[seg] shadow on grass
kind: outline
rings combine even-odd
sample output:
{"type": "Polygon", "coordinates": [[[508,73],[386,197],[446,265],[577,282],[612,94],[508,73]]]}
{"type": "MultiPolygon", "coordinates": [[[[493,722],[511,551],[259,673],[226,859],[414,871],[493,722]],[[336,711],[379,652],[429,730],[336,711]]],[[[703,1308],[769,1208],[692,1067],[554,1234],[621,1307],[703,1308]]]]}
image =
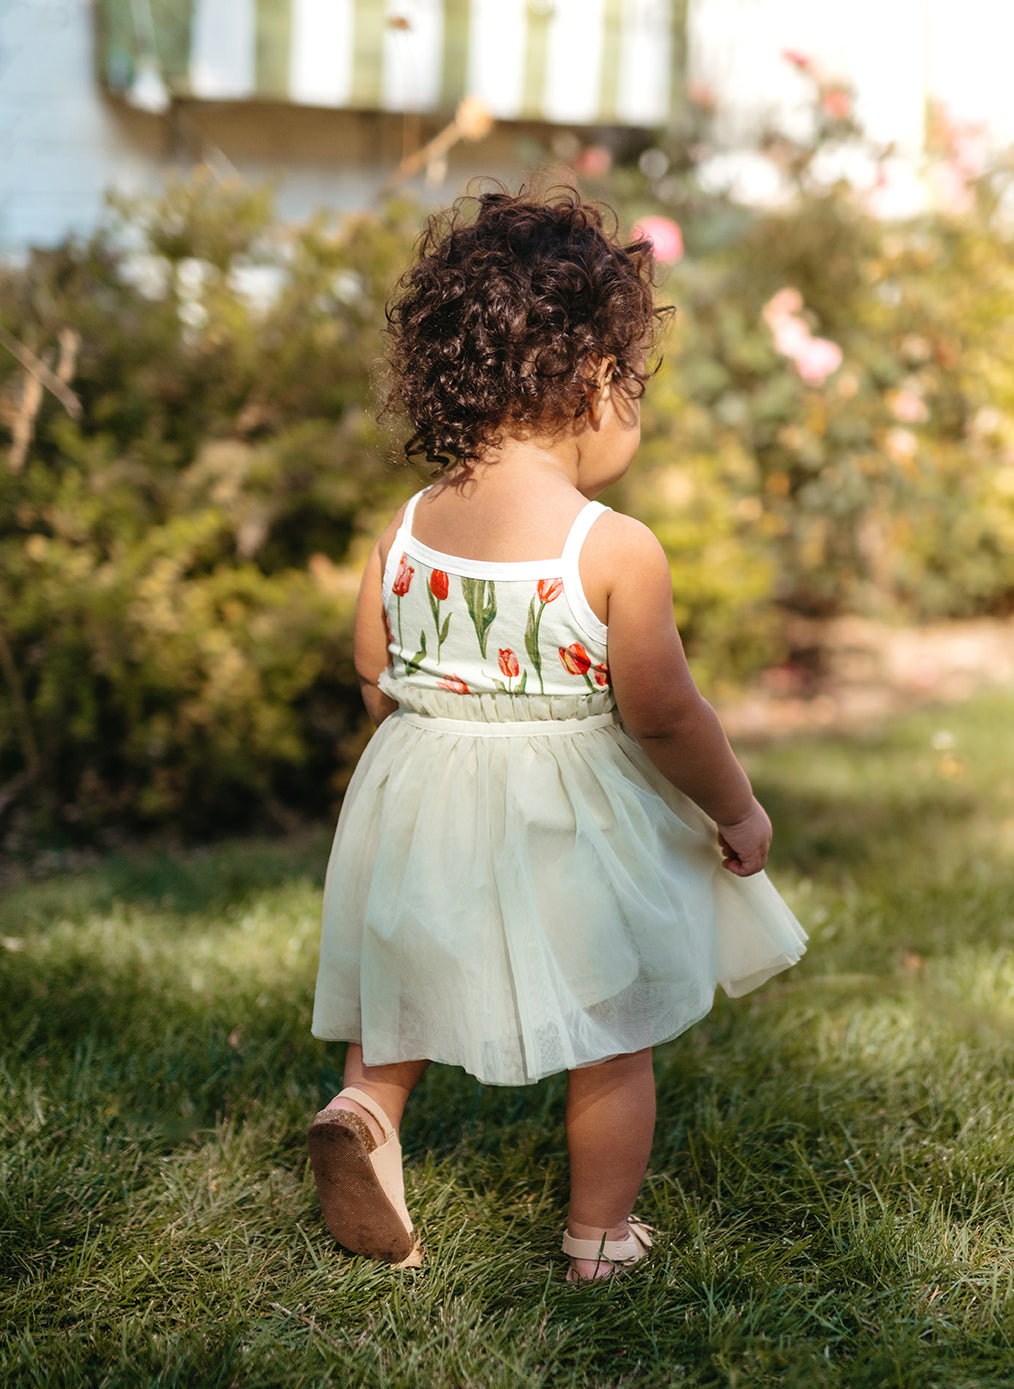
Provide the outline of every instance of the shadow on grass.
{"type": "MultiPolygon", "coordinates": [[[[194,1285],[196,1265],[238,1267],[227,1347],[214,1348],[220,1310],[201,1313],[194,1377],[226,1364],[240,1374],[238,1347],[286,1356],[263,1382],[300,1382],[307,1354],[338,1383],[398,1380],[398,1356],[439,1384],[998,1384],[1008,1349],[1003,1262],[1013,1204],[1008,1039],[965,1026],[934,1004],[977,950],[983,978],[1010,941],[1014,871],[1009,845],[982,847],[984,775],[970,762],[967,779],[947,780],[922,732],[905,742],[812,743],[757,758],[756,780],[780,831],[775,881],[814,886],[800,901],[819,904],[811,953],[796,972],[735,1004],[720,997],[711,1016],[677,1041],[657,1048],[659,1120],[650,1174],[640,1206],[663,1233],[648,1269],[609,1290],[571,1292],[561,1284],[558,1247],[566,1190],[563,1076],[530,1088],[485,1088],[450,1066],[425,1074],[406,1115],[403,1133],[411,1203],[433,1255],[419,1278],[398,1278],[337,1254],[321,1225],[306,1172],[305,1123],[319,1104],[338,1088],[342,1051],[308,1036],[316,928],[327,836],[312,846],[228,846],[195,854],[114,860],[80,879],[29,885],[20,892],[25,946],[6,957],[5,1006],[0,1031],[7,1046],[9,1231],[78,1297],[92,1218],[110,1239],[138,1226],[132,1239],[164,1260],[166,1287],[179,1299],[194,1285]],[[500,1373],[488,1349],[492,1329],[511,1329],[498,1355],[536,1343],[522,1376],[500,1373]],[[472,1353],[487,1359],[439,1378],[445,1355],[472,1353]],[[310,1325],[319,1312],[331,1341],[310,1325]]],[[[135,1249],[123,1233],[123,1267],[136,1277],[135,1249]]]]}
{"type": "Polygon", "coordinates": [[[191,928],[207,930],[215,915],[233,911],[255,900],[261,892],[299,880],[322,889],[333,828],[320,827],[299,835],[277,840],[233,840],[217,846],[190,850],[146,847],[112,853],[96,865],[67,872],[54,872],[38,881],[22,880],[5,892],[0,903],[0,923],[5,931],[14,932],[25,927],[44,927],[56,918],[79,922],[119,907],[154,908],[171,915],[178,933],[191,928]]]}

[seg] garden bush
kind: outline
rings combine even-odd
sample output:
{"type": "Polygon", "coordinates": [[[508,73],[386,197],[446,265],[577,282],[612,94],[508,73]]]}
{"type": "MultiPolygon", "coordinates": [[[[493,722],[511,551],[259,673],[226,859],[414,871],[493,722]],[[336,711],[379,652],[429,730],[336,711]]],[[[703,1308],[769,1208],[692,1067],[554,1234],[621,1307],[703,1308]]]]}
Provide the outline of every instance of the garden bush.
{"type": "MultiPolygon", "coordinates": [[[[384,299],[416,228],[414,213],[393,204],[382,216],[348,219],[337,233],[317,222],[295,229],[278,226],[266,194],[216,187],[200,178],[151,203],[124,207],[92,242],[38,255],[0,282],[1,321],[13,337],[54,369],[60,333],[80,342],[72,383],[82,408],[75,419],[47,394],[38,409],[31,446],[20,460],[13,445],[0,475],[0,638],[4,680],[0,700],[0,780],[21,834],[58,824],[87,833],[151,828],[189,833],[323,814],[335,802],[349,751],[360,741],[361,712],[351,660],[351,626],[359,569],[378,525],[419,479],[393,470],[370,409],[370,362],[378,353],[384,299]]],[[[7,419],[15,437],[30,375],[12,360],[5,389],[7,419]]]]}
{"type": "MultiPolygon", "coordinates": [[[[351,662],[351,623],[359,572],[375,533],[424,475],[393,465],[399,441],[376,422],[370,368],[382,352],[383,304],[420,228],[421,210],[408,202],[292,228],[277,222],[268,193],[194,178],[151,200],[117,205],[93,240],[34,254],[26,266],[0,272],[0,407],[9,438],[0,471],[0,827],[9,847],[44,836],[201,835],[330,814],[366,732],[351,662]]],[[[659,289],[679,309],[645,402],[642,453],[628,477],[607,497],[654,527],[671,558],[676,613],[700,678],[713,691],[790,654],[792,616],[854,611],[910,621],[1010,610],[1014,584],[1014,264],[998,178],[969,183],[970,206],[885,226],[851,188],[814,177],[815,160],[830,137],[821,127],[812,141],[778,151],[792,194],[780,207],[750,210],[701,189],[687,133],[671,139],[663,178],[622,167],[588,191],[618,203],[625,224],[650,213],[679,217],[686,249],[659,289]]]]}

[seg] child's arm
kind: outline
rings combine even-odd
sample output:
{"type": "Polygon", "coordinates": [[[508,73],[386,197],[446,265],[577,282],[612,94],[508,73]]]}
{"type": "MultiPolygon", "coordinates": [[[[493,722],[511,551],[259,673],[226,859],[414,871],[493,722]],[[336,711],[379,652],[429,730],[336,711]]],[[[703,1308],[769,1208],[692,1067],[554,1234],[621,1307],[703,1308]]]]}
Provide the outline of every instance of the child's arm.
{"type": "Polygon", "coordinates": [[[398,708],[398,704],[378,688],[378,679],[389,663],[388,641],[383,602],[383,572],[382,551],[387,532],[372,550],[363,576],[357,601],[354,634],[354,661],[364,703],[370,717],[376,726],[398,708]]]}
{"type": "Polygon", "coordinates": [[[614,513],[601,519],[591,534],[596,536],[595,561],[606,565],[610,676],[620,712],[627,727],[662,773],[716,821],[726,869],[742,877],[764,868],[772,835],[768,817],[753,795],[751,784],[731,749],[715,712],[699,693],[691,675],[673,617],[671,579],[668,561],[657,539],[640,523],[614,513]]]}

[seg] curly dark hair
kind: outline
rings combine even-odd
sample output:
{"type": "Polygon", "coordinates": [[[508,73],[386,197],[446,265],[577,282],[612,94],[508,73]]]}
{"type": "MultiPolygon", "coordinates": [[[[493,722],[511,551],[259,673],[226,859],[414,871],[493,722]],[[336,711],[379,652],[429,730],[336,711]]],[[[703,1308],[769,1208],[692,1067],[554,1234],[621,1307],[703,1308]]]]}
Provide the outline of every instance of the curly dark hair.
{"type": "Polygon", "coordinates": [[[584,412],[602,358],[614,359],[613,386],[633,399],[639,397],[652,370],[648,361],[658,319],[667,311],[654,309],[653,298],[654,259],[650,240],[620,245],[613,210],[584,201],[576,191],[565,187],[538,199],[499,191],[458,200],[447,212],[432,216],[420,240],[414,264],[399,281],[387,310],[390,378],[383,409],[406,413],[414,431],[403,447],[408,461],[421,457],[443,469],[475,460],[483,449],[497,446],[508,431],[553,433],[584,412]]]}

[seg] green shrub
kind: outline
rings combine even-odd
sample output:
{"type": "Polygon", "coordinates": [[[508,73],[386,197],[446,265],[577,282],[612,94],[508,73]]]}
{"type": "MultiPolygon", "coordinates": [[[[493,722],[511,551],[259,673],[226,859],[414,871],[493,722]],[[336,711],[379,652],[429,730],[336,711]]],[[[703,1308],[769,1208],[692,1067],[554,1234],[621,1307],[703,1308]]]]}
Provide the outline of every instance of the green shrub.
{"type": "MultiPolygon", "coordinates": [[[[351,623],[359,572],[373,538],[421,475],[390,466],[397,445],[374,420],[370,367],[380,353],[385,298],[408,257],[422,215],[409,204],[294,228],[278,224],[266,193],[195,179],[146,202],[119,205],[94,240],[35,255],[25,269],[0,272],[0,323],[12,348],[0,361],[0,409],[11,438],[0,476],[0,811],[9,845],[42,835],[233,830],[331,813],[365,729],[351,662],[351,623]]],[[[679,214],[688,251],[661,290],[679,309],[663,363],[645,398],[641,456],[610,499],[653,525],[671,558],[676,615],[699,676],[709,689],[740,680],[787,655],[786,615],[856,611],[911,620],[1010,610],[1014,584],[1014,265],[995,180],[981,179],[971,213],[882,226],[849,190],[812,179],[817,140],[790,152],[795,195],[783,210],[748,212],[695,186],[690,134],[672,157],[676,174],[654,182],[626,167],[603,189],[628,222],[648,211],[679,214]],[[775,306],[788,304],[792,330],[842,352],[840,366],[807,375],[775,336],[775,306]]]]}
{"type": "MultiPolygon", "coordinates": [[[[187,834],[330,812],[341,787],[344,757],[359,738],[362,716],[351,658],[351,624],[360,566],[380,524],[419,478],[388,467],[390,448],[369,413],[369,363],[379,354],[384,298],[416,230],[411,210],[396,206],[329,231],[319,221],[294,230],[276,225],[268,198],[239,189],[223,192],[200,180],[171,189],[163,199],[129,208],[90,244],[34,256],[25,272],[9,272],[0,283],[0,316],[9,333],[52,367],[57,336],[71,330],[81,342],[72,384],[83,408],[75,420],[48,394],[42,399],[28,456],[0,469],[0,632],[4,679],[0,695],[0,781],[20,832],[50,832],[61,823],[84,831],[168,828],[187,834]],[[244,287],[255,273],[272,277],[266,304],[257,307],[244,287]]],[[[12,359],[5,388],[9,423],[24,411],[24,373],[12,359]]]]}

